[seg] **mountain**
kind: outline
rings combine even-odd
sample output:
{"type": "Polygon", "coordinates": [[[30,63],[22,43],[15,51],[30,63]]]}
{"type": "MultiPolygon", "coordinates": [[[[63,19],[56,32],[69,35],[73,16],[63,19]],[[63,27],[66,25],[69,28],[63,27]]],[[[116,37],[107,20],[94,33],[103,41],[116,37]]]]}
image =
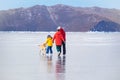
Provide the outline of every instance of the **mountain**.
{"type": "Polygon", "coordinates": [[[120,25],[114,22],[108,21],[101,21],[90,30],[92,31],[98,31],[102,32],[100,31],[111,32],[120,31],[119,25],[120,27],[120,25]]]}
{"type": "Polygon", "coordinates": [[[53,6],[37,5],[32,7],[26,8],[21,8],[6,10],[0,11],[0,31],[55,31],[58,25],[59,26],[63,26],[66,31],[80,31],[84,32],[85,31],[107,31],[105,30],[112,31],[120,31],[120,10],[114,9],[110,9],[95,7],[84,7],[86,8],[80,7],[76,7],[59,4],[53,6]],[[104,25],[103,28],[98,28],[101,27],[101,24],[104,25]],[[106,29],[103,29],[104,28],[106,29]]]}

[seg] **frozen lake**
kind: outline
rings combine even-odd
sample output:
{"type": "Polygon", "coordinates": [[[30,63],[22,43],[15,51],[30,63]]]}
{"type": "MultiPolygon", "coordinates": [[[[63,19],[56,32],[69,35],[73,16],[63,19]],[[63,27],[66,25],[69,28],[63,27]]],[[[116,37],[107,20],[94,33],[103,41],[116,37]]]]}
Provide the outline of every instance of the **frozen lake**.
{"type": "Polygon", "coordinates": [[[120,33],[106,33],[100,32],[102,33],[94,32],[95,33],[89,32],[79,32],[73,33],[71,32],[67,33],[67,39],[66,43],[67,51],[66,57],[60,56],[62,57],[57,57],[57,55],[55,45],[53,45],[53,49],[54,53],[53,56],[43,57],[45,56],[40,55],[38,45],[43,43],[46,39],[46,36],[49,34],[53,35],[55,33],[53,32],[4,32],[0,32],[0,80],[120,80],[120,33]]]}

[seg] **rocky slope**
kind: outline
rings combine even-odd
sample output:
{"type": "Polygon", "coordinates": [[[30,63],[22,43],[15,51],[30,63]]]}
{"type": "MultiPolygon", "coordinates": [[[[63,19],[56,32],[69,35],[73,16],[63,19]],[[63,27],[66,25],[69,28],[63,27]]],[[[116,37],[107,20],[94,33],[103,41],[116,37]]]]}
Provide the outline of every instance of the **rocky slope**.
{"type": "Polygon", "coordinates": [[[114,9],[109,9],[96,7],[86,8],[79,7],[75,7],[59,4],[58,5],[50,6],[38,5],[31,7],[27,8],[9,9],[11,10],[0,11],[0,31],[55,31],[57,27],[59,25],[64,27],[66,31],[91,31],[89,30],[96,31],[120,31],[120,10],[114,9]],[[98,28],[99,26],[99,30],[98,28]],[[102,22],[103,21],[105,22],[102,22]],[[103,25],[105,26],[102,26],[103,25]],[[103,29],[104,28],[106,29],[103,29]]]}

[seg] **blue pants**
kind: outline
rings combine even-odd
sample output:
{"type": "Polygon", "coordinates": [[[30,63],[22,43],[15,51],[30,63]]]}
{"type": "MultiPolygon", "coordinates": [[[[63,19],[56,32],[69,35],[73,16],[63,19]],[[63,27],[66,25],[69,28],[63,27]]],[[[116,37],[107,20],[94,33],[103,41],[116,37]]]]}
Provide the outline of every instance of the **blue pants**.
{"type": "Polygon", "coordinates": [[[47,46],[46,51],[47,55],[48,54],[50,50],[51,55],[53,53],[52,48],[52,46],[47,46]]]}

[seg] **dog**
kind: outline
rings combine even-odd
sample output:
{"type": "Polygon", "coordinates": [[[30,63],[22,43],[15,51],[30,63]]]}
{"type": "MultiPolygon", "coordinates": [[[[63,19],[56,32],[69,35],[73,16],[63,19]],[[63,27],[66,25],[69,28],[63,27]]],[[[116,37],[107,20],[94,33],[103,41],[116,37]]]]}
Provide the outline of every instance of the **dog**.
{"type": "Polygon", "coordinates": [[[46,54],[46,44],[44,43],[41,45],[39,45],[40,51],[41,54],[44,55],[46,54]]]}

